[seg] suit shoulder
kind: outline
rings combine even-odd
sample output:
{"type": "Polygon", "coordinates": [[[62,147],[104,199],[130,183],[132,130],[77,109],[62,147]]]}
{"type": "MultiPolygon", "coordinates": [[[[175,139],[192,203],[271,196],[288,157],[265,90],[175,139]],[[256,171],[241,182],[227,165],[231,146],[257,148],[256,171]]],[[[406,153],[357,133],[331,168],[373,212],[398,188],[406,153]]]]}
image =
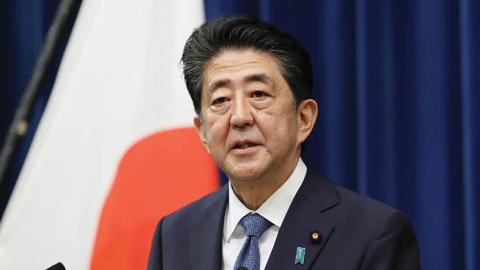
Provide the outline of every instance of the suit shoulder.
{"type": "Polygon", "coordinates": [[[163,225],[168,227],[172,224],[175,226],[179,224],[184,224],[189,222],[187,221],[192,221],[203,214],[211,207],[223,207],[226,201],[227,190],[226,185],[218,190],[208,194],[201,198],[179,209],[168,215],[163,218],[164,221],[163,225]]]}
{"type": "Polygon", "coordinates": [[[377,213],[388,213],[399,212],[399,210],[391,206],[367,196],[357,193],[349,189],[336,185],[335,186],[339,195],[340,202],[351,206],[357,208],[357,210],[372,212],[377,213]]]}
{"type": "Polygon", "coordinates": [[[310,200],[323,201],[322,208],[329,206],[339,210],[344,212],[349,215],[357,215],[370,218],[378,217],[388,215],[395,213],[400,213],[400,211],[391,206],[338,185],[334,183],[314,170],[308,170],[305,183],[305,189],[310,189],[310,191],[305,191],[306,197],[314,198],[310,200]]]}
{"type": "Polygon", "coordinates": [[[401,226],[411,226],[409,219],[404,213],[397,209],[382,202],[339,186],[335,186],[338,191],[340,203],[340,207],[344,208],[349,214],[351,219],[360,221],[363,220],[370,220],[369,224],[384,225],[387,221],[395,220],[395,223],[401,226]]]}
{"type": "Polygon", "coordinates": [[[335,232],[329,241],[329,248],[332,250],[348,250],[349,254],[356,257],[361,266],[344,267],[344,262],[338,262],[343,265],[340,269],[384,269],[386,265],[399,265],[394,269],[418,269],[419,255],[417,241],[413,227],[407,216],[397,209],[386,204],[360,194],[354,192],[339,186],[335,186],[338,196],[339,203],[334,207],[324,213],[334,220],[335,228],[335,232]],[[379,265],[383,265],[383,267],[378,268],[379,265]]]}

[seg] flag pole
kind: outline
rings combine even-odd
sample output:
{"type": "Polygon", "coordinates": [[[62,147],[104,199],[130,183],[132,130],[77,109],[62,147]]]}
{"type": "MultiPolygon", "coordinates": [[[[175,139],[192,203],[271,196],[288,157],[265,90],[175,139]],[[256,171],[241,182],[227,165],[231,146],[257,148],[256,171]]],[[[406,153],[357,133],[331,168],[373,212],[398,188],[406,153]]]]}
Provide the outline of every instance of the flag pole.
{"type": "Polygon", "coordinates": [[[15,112],[14,118],[9,128],[0,153],[0,187],[7,176],[7,171],[11,162],[20,139],[24,137],[28,130],[31,118],[31,114],[34,102],[54,62],[57,50],[61,44],[63,38],[68,29],[69,22],[76,14],[75,10],[78,10],[82,0],[63,0],[59,5],[51,25],[48,31],[42,48],[36,62],[31,76],[15,112]]]}

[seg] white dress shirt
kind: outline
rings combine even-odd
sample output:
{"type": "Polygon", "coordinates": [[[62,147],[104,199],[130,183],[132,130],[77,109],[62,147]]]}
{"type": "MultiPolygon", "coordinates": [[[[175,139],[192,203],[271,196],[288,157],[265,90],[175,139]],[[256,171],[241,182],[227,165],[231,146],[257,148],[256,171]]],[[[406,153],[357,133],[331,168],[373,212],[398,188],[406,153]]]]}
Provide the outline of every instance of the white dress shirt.
{"type": "Polygon", "coordinates": [[[236,260],[247,238],[246,231],[238,222],[248,213],[257,213],[270,221],[273,225],[264,232],[259,239],[260,263],[260,269],[264,270],[276,239],[280,227],[293,200],[305,177],[307,169],[303,161],[300,158],[296,167],[291,175],[283,185],[276,191],[255,211],[249,210],[236,196],[230,183],[229,184],[228,204],[225,212],[223,234],[222,244],[223,266],[223,270],[232,270],[236,260]]]}

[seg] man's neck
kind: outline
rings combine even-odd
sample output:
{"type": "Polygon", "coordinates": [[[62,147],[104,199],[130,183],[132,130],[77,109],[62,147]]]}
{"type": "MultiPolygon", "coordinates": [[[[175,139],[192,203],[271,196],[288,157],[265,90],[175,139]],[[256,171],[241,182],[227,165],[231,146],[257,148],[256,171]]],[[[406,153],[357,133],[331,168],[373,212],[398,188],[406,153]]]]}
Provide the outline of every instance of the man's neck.
{"type": "Polygon", "coordinates": [[[253,181],[235,181],[235,179],[230,179],[233,189],[235,193],[238,198],[248,209],[252,210],[256,210],[276,191],[285,183],[295,169],[299,160],[299,157],[294,160],[285,164],[284,169],[279,171],[274,175],[265,175],[260,178],[253,181]]]}

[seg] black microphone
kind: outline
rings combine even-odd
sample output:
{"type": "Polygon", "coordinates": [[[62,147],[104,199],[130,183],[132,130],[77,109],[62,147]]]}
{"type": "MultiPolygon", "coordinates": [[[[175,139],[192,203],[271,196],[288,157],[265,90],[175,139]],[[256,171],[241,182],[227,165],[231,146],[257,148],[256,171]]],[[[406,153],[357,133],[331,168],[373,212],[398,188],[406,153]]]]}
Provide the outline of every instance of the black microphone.
{"type": "Polygon", "coordinates": [[[60,262],[58,262],[58,263],[47,268],[46,270],[66,270],[65,266],[60,262]]]}

